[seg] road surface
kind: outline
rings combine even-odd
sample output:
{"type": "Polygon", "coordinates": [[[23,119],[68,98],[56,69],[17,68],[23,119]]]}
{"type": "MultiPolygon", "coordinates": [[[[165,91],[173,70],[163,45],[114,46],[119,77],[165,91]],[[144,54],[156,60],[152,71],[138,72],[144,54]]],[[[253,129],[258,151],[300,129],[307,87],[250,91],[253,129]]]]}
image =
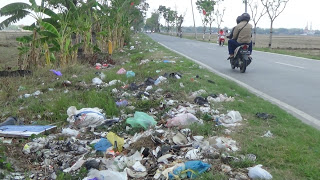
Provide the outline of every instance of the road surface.
{"type": "Polygon", "coordinates": [[[214,72],[222,76],[235,81],[239,84],[247,88],[252,92],[266,99],[279,106],[308,124],[320,129],[320,61],[296,57],[256,51],[253,51],[253,62],[247,68],[246,73],[240,73],[239,69],[232,70],[229,61],[226,60],[228,56],[228,51],[226,46],[221,47],[216,44],[191,40],[158,34],[148,34],[152,39],[168,48],[177,52],[205,66],[214,72]]]}

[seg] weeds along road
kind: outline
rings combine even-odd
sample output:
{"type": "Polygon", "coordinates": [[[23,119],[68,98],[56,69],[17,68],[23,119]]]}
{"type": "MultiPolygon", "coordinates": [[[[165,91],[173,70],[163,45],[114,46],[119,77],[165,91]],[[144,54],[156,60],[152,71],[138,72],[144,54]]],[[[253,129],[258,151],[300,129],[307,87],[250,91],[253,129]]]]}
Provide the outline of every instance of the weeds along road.
{"type": "Polygon", "coordinates": [[[222,47],[214,43],[210,43],[191,40],[176,37],[157,34],[148,34],[152,39],[161,44],[208,67],[213,71],[220,75],[235,81],[239,84],[247,88],[259,96],[276,104],[305,122],[320,129],[320,82],[320,61],[296,57],[253,51],[253,62],[247,68],[246,73],[240,73],[239,69],[232,70],[229,61],[226,60],[228,56],[228,50],[226,45],[222,47]]]}

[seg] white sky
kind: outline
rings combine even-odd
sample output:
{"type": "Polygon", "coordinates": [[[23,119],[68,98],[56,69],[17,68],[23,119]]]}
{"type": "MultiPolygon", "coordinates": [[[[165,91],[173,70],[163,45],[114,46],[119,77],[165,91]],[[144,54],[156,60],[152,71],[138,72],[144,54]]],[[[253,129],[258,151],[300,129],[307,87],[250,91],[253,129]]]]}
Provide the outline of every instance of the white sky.
{"type": "MultiPolygon", "coordinates": [[[[320,30],[320,23],[319,14],[320,0],[289,0],[286,8],[282,14],[275,20],[274,24],[274,28],[305,28],[306,25],[312,23],[312,27],[315,31],[315,29],[320,30]]],[[[169,7],[173,10],[177,10],[180,15],[186,13],[184,22],[182,26],[193,26],[193,22],[191,6],[191,0],[147,0],[150,6],[150,8],[146,16],[149,17],[153,11],[158,9],[159,5],[163,5],[169,7]]],[[[224,18],[224,22],[220,25],[223,27],[227,27],[232,28],[235,24],[235,20],[237,16],[242,14],[245,10],[244,5],[242,2],[244,0],[225,0],[220,4],[220,9],[226,8],[224,18]]],[[[258,27],[266,28],[270,28],[270,21],[266,14],[258,23],[258,27]]],[[[195,4],[196,0],[192,0],[194,5],[194,11],[196,23],[197,26],[201,26],[201,19],[200,14],[196,8],[195,4]]],[[[2,7],[10,3],[17,2],[30,2],[27,0],[1,0],[0,7],[2,7]]],[[[30,17],[20,20],[17,24],[31,24],[34,20],[30,17]]],[[[0,16],[0,21],[2,21],[6,18],[0,16]]],[[[35,0],[39,3],[41,0],[35,0]]],[[[250,12],[249,6],[247,11],[250,12]]],[[[258,5],[262,8],[261,4],[258,5]]]]}

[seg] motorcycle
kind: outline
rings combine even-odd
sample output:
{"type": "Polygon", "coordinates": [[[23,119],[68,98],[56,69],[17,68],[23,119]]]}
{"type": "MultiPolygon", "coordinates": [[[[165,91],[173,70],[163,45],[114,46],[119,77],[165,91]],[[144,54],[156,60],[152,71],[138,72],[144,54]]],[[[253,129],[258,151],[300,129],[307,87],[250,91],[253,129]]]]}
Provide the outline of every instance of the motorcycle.
{"type": "Polygon", "coordinates": [[[220,35],[219,38],[219,45],[222,46],[224,45],[225,39],[224,35],[220,35]]]}
{"type": "Polygon", "coordinates": [[[237,67],[238,68],[240,68],[240,72],[245,74],[246,68],[252,61],[252,58],[248,55],[250,55],[249,46],[249,44],[244,44],[239,46],[235,49],[234,57],[230,59],[231,68],[234,69],[237,67]]]}

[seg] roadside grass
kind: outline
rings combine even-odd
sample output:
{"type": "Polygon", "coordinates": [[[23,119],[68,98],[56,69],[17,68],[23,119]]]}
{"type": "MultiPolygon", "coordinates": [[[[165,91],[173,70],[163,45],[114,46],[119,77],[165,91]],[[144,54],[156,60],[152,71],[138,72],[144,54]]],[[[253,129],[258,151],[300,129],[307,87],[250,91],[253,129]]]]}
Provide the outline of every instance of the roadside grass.
{"type": "MultiPolygon", "coordinates": [[[[121,116],[124,112],[133,114],[136,110],[147,112],[151,109],[159,107],[162,99],[140,100],[133,96],[127,98],[131,105],[136,107],[135,111],[127,108],[119,108],[114,104],[117,100],[111,92],[114,87],[120,89],[125,84],[135,83],[139,84],[143,82],[149,77],[154,79],[163,74],[178,73],[182,74],[182,79],[168,78],[167,83],[161,83],[157,87],[163,89],[163,93],[175,100],[182,102],[194,102],[189,94],[200,89],[207,90],[205,95],[214,94],[224,94],[235,97],[235,102],[213,103],[211,107],[218,110],[222,113],[226,113],[230,110],[238,110],[244,119],[243,125],[230,135],[241,146],[240,153],[245,154],[251,153],[257,156],[256,164],[261,164],[277,179],[317,179],[320,175],[319,167],[320,147],[320,132],[313,128],[304,124],[299,120],[278,107],[249,92],[232,81],[224,79],[201,67],[190,60],[168,50],[158,44],[145,35],[135,35],[134,40],[142,42],[137,45],[133,42],[128,46],[135,45],[135,50],[125,49],[126,53],[116,52],[112,57],[118,64],[113,68],[102,70],[97,70],[87,65],[78,64],[64,69],[59,69],[62,73],[63,77],[58,77],[49,72],[50,68],[39,69],[28,77],[0,78],[0,103],[5,105],[1,115],[2,119],[11,116],[16,116],[24,119],[26,124],[56,124],[59,128],[68,125],[66,111],[69,106],[75,106],[79,109],[85,107],[97,107],[103,109],[109,119],[115,116],[121,116]],[[100,76],[96,72],[103,72],[106,76],[104,83],[113,80],[121,80],[124,84],[119,83],[111,87],[81,86],[85,84],[91,84],[92,78],[100,76]],[[116,73],[121,67],[135,72],[137,76],[130,78],[116,73]],[[264,112],[275,115],[273,119],[265,120],[259,119],[254,115],[258,112],[264,112]],[[27,93],[31,94],[37,90],[44,92],[38,97],[20,98],[18,97],[27,93]],[[275,135],[271,138],[260,137],[269,130],[275,135]],[[62,82],[69,79],[73,85],[65,87],[62,82]],[[150,59],[148,63],[139,65],[141,59],[150,59]],[[162,60],[175,61],[167,64],[162,60]],[[54,88],[52,92],[48,90],[54,88]]],[[[221,135],[224,128],[220,126],[216,126],[212,119],[197,111],[197,115],[205,121],[205,125],[194,125],[190,127],[194,134],[208,136],[221,135]]],[[[200,179],[227,179],[227,177],[214,169],[198,178],[200,179]]],[[[112,127],[111,131],[118,133],[124,132],[127,125],[124,120],[112,127]]],[[[236,168],[250,166],[250,163],[230,163],[231,167],[236,168]]],[[[161,121],[160,117],[171,107],[167,107],[156,115],[156,120],[161,121]]],[[[143,128],[133,128],[129,133],[141,132],[143,128]]],[[[62,179],[70,175],[62,174],[58,176],[62,179]]],[[[155,89],[151,89],[149,93],[155,94],[155,89]]],[[[132,92],[126,88],[124,91],[132,92]]]]}

